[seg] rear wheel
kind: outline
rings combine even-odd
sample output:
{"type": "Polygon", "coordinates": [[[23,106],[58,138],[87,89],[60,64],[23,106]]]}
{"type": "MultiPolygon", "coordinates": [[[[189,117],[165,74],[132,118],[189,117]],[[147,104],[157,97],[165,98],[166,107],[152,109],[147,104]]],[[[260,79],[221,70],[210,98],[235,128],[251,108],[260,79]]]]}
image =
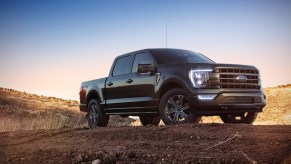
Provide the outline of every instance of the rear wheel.
{"type": "Polygon", "coordinates": [[[156,125],[156,126],[160,123],[161,117],[157,115],[141,115],[143,116],[139,116],[141,124],[144,126],[151,124],[152,125],[156,125]]]}
{"type": "Polygon", "coordinates": [[[257,112],[244,112],[246,113],[230,114],[224,114],[220,116],[221,120],[225,123],[242,124],[252,124],[255,120],[257,116],[257,112]]]}
{"type": "Polygon", "coordinates": [[[174,88],[165,93],[162,97],[159,107],[159,112],[162,118],[163,122],[167,125],[179,124],[186,123],[197,123],[201,120],[201,116],[198,116],[191,113],[191,108],[186,96],[187,94],[183,89],[179,88],[174,88]]]}
{"type": "Polygon", "coordinates": [[[92,99],[89,104],[88,107],[87,111],[88,113],[87,118],[89,127],[91,128],[100,127],[106,127],[108,125],[109,117],[109,116],[105,114],[103,110],[101,108],[99,103],[96,99],[92,99]]]}

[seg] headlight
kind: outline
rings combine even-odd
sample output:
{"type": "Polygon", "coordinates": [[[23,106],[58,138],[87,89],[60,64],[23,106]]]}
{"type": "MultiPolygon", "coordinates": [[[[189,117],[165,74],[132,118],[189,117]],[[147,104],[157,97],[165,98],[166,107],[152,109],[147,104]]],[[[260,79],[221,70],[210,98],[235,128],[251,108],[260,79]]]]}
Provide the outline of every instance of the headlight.
{"type": "Polygon", "coordinates": [[[206,87],[207,83],[207,82],[209,79],[209,75],[208,73],[213,71],[209,69],[204,69],[206,70],[191,70],[189,73],[189,77],[194,87],[199,88],[201,88],[206,87]]]}

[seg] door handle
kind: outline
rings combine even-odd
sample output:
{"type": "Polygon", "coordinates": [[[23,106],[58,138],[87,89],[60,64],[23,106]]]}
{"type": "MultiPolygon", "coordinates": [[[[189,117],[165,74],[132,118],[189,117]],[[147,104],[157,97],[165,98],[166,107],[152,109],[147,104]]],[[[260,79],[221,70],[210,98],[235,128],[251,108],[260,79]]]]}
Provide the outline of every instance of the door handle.
{"type": "Polygon", "coordinates": [[[106,85],[111,86],[114,84],[111,82],[110,82],[106,85]]]}
{"type": "Polygon", "coordinates": [[[132,83],[134,81],[131,79],[129,79],[125,82],[128,83],[132,83]]]}

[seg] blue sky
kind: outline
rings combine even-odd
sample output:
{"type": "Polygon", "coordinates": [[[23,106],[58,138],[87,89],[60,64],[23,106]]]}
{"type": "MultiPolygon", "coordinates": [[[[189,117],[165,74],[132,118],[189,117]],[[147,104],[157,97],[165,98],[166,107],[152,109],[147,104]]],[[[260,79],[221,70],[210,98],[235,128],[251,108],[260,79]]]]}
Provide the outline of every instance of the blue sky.
{"type": "Polygon", "coordinates": [[[112,61],[118,55],[140,49],[162,47],[166,47],[166,24],[168,28],[168,47],[186,49],[200,52],[219,63],[232,63],[254,65],[261,69],[264,87],[274,86],[284,84],[291,83],[291,76],[287,76],[291,69],[291,1],[279,0],[275,1],[261,0],[227,1],[205,0],[182,1],[164,0],[141,1],[133,0],[100,1],[82,0],[0,0],[0,87],[6,87],[28,92],[52,96],[77,99],[79,86],[82,81],[107,76],[112,61]]]}

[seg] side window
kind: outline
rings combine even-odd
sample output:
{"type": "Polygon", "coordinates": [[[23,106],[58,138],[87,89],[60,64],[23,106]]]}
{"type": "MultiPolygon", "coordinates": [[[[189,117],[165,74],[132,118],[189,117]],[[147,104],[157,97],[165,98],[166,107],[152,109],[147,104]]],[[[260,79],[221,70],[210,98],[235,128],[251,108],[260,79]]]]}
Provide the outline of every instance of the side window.
{"type": "Polygon", "coordinates": [[[113,72],[113,76],[121,75],[130,73],[131,63],[131,56],[125,56],[127,57],[123,57],[118,59],[117,60],[114,67],[113,72]]]}
{"type": "Polygon", "coordinates": [[[144,53],[139,53],[141,54],[136,54],[133,65],[132,70],[132,72],[137,72],[138,66],[138,64],[152,64],[152,65],[154,64],[152,58],[148,55],[150,54],[144,53]]]}

